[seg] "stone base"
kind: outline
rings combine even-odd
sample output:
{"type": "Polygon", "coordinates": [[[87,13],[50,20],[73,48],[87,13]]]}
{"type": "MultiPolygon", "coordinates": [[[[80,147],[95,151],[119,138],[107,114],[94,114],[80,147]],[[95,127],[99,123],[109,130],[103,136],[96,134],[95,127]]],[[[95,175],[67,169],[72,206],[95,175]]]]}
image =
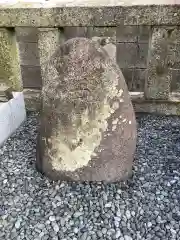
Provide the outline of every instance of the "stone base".
{"type": "MultiPolygon", "coordinates": [[[[148,101],[144,99],[144,95],[143,92],[130,92],[130,94],[134,108],[135,112],[142,113],[140,112],[162,115],[180,115],[180,98],[179,94],[174,92],[170,94],[169,100],[166,101],[162,100],[155,100],[157,101],[150,100],[148,101]]],[[[25,99],[26,107],[28,111],[40,111],[40,101],[41,91],[39,90],[28,89],[23,91],[25,99]]]]}

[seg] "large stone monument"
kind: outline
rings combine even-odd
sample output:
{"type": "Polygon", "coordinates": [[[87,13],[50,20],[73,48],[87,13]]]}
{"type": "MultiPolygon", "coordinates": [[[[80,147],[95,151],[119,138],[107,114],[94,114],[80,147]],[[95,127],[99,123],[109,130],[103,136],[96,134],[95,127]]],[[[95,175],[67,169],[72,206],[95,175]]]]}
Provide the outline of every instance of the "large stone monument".
{"type": "Polygon", "coordinates": [[[74,38],[67,41],[59,47],[43,67],[45,73],[42,92],[42,110],[40,118],[40,125],[37,146],[37,169],[53,180],[90,181],[105,181],[112,182],[126,179],[132,173],[132,165],[136,144],[136,123],[135,116],[125,80],[119,68],[104,48],[96,43],[95,41],[84,38],[74,38]]]}

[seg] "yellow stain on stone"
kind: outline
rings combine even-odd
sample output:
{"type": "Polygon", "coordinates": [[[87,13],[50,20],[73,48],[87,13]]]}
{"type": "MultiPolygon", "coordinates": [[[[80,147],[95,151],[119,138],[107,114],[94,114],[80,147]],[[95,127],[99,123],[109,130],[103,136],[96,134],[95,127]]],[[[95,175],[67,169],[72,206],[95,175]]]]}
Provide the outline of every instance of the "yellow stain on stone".
{"type": "Polygon", "coordinates": [[[118,97],[121,97],[123,93],[123,90],[121,88],[118,92],[118,97]]]}
{"type": "Polygon", "coordinates": [[[117,101],[116,100],[113,104],[112,108],[112,112],[118,109],[119,107],[119,102],[117,101]]]}
{"type": "Polygon", "coordinates": [[[117,119],[113,120],[112,125],[112,131],[115,131],[117,127],[118,121],[120,119],[116,118],[117,119]]]}
{"type": "Polygon", "coordinates": [[[115,131],[117,127],[117,125],[113,125],[112,127],[112,131],[115,131]]]}
{"type": "Polygon", "coordinates": [[[95,149],[100,145],[102,138],[102,133],[107,131],[108,127],[107,121],[111,114],[115,112],[119,107],[119,103],[116,102],[112,107],[110,104],[110,100],[117,96],[118,92],[117,87],[118,82],[117,78],[110,78],[111,74],[110,71],[105,77],[109,78],[107,82],[109,82],[108,86],[106,86],[106,90],[107,94],[105,99],[95,111],[95,117],[92,119],[89,118],[89,112],[88,108],[82,113],[81,118],[81,125],[78,127],[73,126],[73,122],[76,123],[76,115],[74,115],[72,125],[72,129],[69,129],[68,133],[62,130],[62,126],[58,125],[58,130],[52,134],[51,140],[52,142],[52,146],[55,146],[54,152],[52,147],[49,151],[49,155],[51,159],[52,165],[53,168],[58,171],[68,171],[72,172],[80,168],[87,166],[92,157],[96,157],[95,149]],[[71,148],[72,145],[75,145],[75,147],[71,148]],[[55,155],[51,153],[56,152],[55,155]]]}
{"type": "Polygon", "coordinates": [[[115,125],[117,125],[119,119],[117,118],[114,120],[113,120],[112,124],[115,125]]]}

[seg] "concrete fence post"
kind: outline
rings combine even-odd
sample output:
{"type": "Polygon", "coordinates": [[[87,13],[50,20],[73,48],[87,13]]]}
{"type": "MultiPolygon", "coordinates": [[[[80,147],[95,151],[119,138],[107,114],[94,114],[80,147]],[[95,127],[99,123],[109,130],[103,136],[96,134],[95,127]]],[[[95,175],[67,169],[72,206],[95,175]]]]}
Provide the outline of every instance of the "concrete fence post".
{"type": "Polygon", "coordinates": [[[144,94],[146,99],[163,100],[168,100],[169,98],[171,81],[171,77],[168,70],[168,43],[169,39],[168,34],[168,30],[162,27],[155,27],[152,31],[152,35],[150,39],[149,46],[148,58],[147,69],[147,73],[145,81],[145,87],[144,94]]]}
{"type": "Polygon", "coordinates": [[[43,69],[44,64],[43,63],[45,62],[49,59],[60,44],[61,40],[61,33],[59,29],[57,28],[39,28],[38,31],[38,45],[40,61],[41,68],[42,84],[43,86],[43,82],[45,78],[44,75],[44,67],[43,69]]]}
{"type": "Polygon", "coordinates": [[[20,64],[18,46],[16,40],[15,32],[14,29],[2,28],[0,28],[0,83],[8,86],[13,88],[16,91],[21,91],[23,87],[21,75],[20,64]]]}

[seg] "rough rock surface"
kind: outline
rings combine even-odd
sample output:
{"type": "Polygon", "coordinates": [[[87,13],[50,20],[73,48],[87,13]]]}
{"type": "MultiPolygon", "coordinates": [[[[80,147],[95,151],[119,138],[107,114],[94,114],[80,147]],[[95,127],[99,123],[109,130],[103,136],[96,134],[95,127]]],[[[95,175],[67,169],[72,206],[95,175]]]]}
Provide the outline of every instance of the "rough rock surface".
{"type": "Polygon", "coordinates": [[[48,176],[53,179],[63,179],[79,181],[117,181],[127,178],[131,173],[134,152],[136,145],[136,125],[135,116],[126,84],[123,76],[119,68],[104,49],[94,41],[83,38],[73,38],[60,46],[50,59],[45,64],[45,72],[43,81],[41,123],[37,146],[37,168],[48,176]]]}

